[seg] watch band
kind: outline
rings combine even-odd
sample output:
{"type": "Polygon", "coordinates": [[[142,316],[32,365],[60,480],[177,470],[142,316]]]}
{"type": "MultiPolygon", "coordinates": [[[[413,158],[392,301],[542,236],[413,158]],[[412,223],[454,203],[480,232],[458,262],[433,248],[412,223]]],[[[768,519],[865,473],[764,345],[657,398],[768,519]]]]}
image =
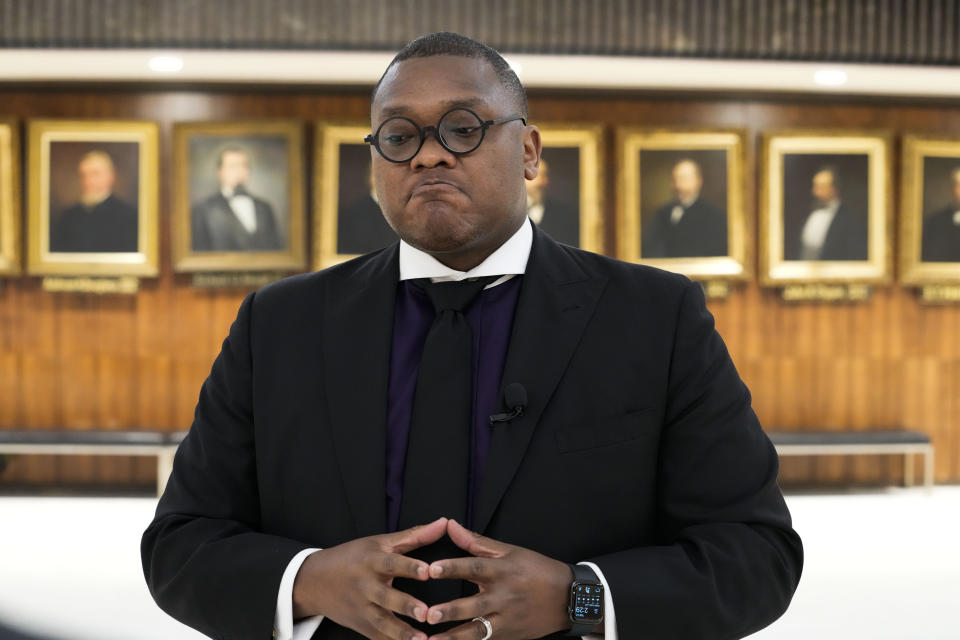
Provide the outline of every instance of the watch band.
{"type": "MultiPolygon", "coordinates": [[[[593,584],[598,586],[602,584],[594,570],[588,566],[577,564],[569,564],[574,576],[572,585],[578,583],[593,584]]],[[[586,635],[592,632],[595,623],[574,623],[566,635],[578,637],[586,635]]],[[[571,602],[569,606],[573,606],[571,602]]]]}

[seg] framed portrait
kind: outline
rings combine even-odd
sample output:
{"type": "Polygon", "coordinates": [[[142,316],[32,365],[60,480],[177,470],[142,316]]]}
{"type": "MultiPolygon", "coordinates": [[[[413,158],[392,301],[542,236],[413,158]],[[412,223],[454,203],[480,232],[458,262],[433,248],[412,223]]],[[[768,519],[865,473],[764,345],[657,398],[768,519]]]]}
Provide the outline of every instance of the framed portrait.
{"type": "Polygon", "coordinates": [[[317,124],[315,144],[315,210],[313,267],[319,270],[363,254],[378,250],[396,241],[397,237],[384,218],[378,203],[371,172],[371,147],[362,140],[370,133],[369,123],[349,124],[322,122],[317,124]]]}
{"type": "Polygon", "coordinates": [[[174,180],[173,247],[174,269],[179,272],[301,270],[306,266],[302,126],[298,121],[278,120],[249,121],[175,123],[174,128],[174,180]]]}
{"type": "Polygon", "coordinates": [[[737,280],[749,277],[747,257],[747,220],[744,210],[744,132],[737,130],[660,130],[621,128],[617,133],[619,166],[617,175],[619,199],[618,214],[618,257],[680,273],[696,279],[737,280]]]}
{"type": "Polygon", "coordinates": [[[29,123],[28,179],[29,184],[28,231],[28,272],[36,275],[131,276],[155,276],[158,272],[158,229],[157,214],[158,136],[156,123],[140,121],[82,121],[36,120],[29,123]]]}
{"type": "Polygon", "coordinates": [[[18,130],[15,121],[7,119],[0,119],[0,275],[14,275],[20,273],[20,215],[19,144],[18,130]]]}
{"type": "Polygon", "coordinates": [[[904,140],[902,168],[902,201],[900,227],[900,240],[901,280],[907,284],[954,284],[960,281],[960,139],[907,136],[904,140]]]}
{"type": "Polygon", "coordinates": [[[603,199],[601,186],[602,164],[602,124],[541,124],[535,122],[542,135],[543,146],[539,175],[526,183],[528,215],[538,226],[559,242],[598,253],[603,251],[603,199]]]}
{"type": "Polygon", "coordinates": [[[833,282],[876,284],[889,282],[891,273],[891,140],[885,133],[817,131],[786,131],[767,134],[763,139],[760,227],[761,281],[768,285],[833,282]]]}

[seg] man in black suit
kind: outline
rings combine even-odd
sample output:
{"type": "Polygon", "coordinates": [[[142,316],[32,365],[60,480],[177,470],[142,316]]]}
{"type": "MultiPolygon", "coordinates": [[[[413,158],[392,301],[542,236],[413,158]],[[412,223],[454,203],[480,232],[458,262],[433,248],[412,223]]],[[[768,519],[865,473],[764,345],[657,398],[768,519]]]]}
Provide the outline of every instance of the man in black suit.
{"type": "Polygon", "coordinates": [[[113,192],[116,179],[114,164],[108,153],[96,150],[84,155],[78,165],[78,173],[81,189],[81,200],[67,209],[55,220],[50,233],[50,252],[136,252],[138,248],[138,214],[137,207],[117,197],[113,192]]]}
{"type": "Polygon", "coordinates": [[[675,199],[659,207],[650,218],[647,229],[642,229],[641,257],[646,258],[711,257],[727,255],[727,217],[725,212],[701,197],[703,178],[700,166],[693,159],[684,159],[676,163],[672,170],[672,183],[675,199]]]}
{"type": "Polygon", "coordinates": [[[220,189],[202,201],[194,205],[191,212],[192,244],[193,251],[267,251],[284,249],[285,244],[280,235],[273,209],[269,203],[250,194],[245,185],[251,174],[250,158],[247,151],[233,146],[222,150],[218,156],[217,171],[220,189]]]}
{"type": "Polygon", "coordinates": [[[868,232],[866,215],[855,212],[843,203],[840,193],[841,183],[837,167],[825,166],[817,170],[812,179],[812,194],[814,203],[812,209],[799,228],[799,233],[785,242],[785,260],[825,261],[842,260],[868,260],[868,232]]]}
{"type": "Polygon", "coordinates": [[[571,246],[579,246],[579,222],[578,207],[550,196],[550,170],[547,161],[541,158],[539,169],[536,177],[526,182],[528,217],[541,229],[558,241],[571,246]]]}
{"type": "Polygon", "coordinates": [[[142,545],[144,568],[152,595],[167,612],[203,632],[220,638],[389,638],[450,640],[540,638],[592,632],[609,638],[727,638],[745,636],[783,613],[799,581],[803,552],[777,484],[777,456],[750,407],[750,399],[707,312],[700,287],[679,275],[617,261],[556,243],[527,220],[524,181],[536,177],[541,149],[540,131],[526,123],[526,95],[512,70],[494,50],[456,34],[431,34],[408,44],[392,62],[374,91],[371,109],[373,170],[381,208],[402,241],[328,270],[282,280],[246,298],[201,393],[193,425],[176,456],[173,472],[142,545]],[[439,373],[471,380],[458,407],[428,392],[445,383],[439,373]],[[572,592],[594,602],[574,627],[567,611],[572,592]],[[465,351],[441,352],[434,341],[472,333],[465,351]],[[437,424],[433,415],[461,415],[437,424]]]}
{"type": "Polygon", "coordinates": [[[953,188],[953,203],[926,217],[923,226],[922,237],[922,262],[960,262],[960,166],[951,172],[953,188]]]}
{"type": "Polygon", "coordinates": [[[337,236],[337,254],[361,254],[382,248],[396,241],[397,236],[385,221],[379,205],[372,174],[368,168],[365,183],[370,188],[360,197],[344,203],[338,215],[337,236]]]}

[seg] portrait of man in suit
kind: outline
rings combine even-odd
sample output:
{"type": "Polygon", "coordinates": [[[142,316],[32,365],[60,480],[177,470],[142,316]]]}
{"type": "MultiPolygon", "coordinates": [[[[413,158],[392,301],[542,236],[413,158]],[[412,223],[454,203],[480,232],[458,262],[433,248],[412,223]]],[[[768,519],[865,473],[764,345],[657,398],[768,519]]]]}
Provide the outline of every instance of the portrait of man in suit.
{"type": "MultiPolygon", "coordinates": [[[[950,191],[947,203],[924,216],[921,240],[921,259],[925,262],[960,262],[960,166],[956,166],[950,172],[950,191]]],[[[925,174],[925,184],[927,179],[925,174]]]]}
{"type": "Polygon", "coordinates": [[[274,209],[268,201],[252,193],[248,186],[252,171],[250,152],[238,146],[226,146],[217,154],[216,173],[219,189],[191,206],[191,244],[193,251],[274,251],[283,249],[287,244],[281,234],[274,209]]]}
{"type": "Polygon", "coordinates": [[[559,242],[573,246],[579,246],[580,237],[579,192],[578,150],[574,148],[552,148],[544,150],[537,176],[533,179],[526,182],[528,216],[537,226],[559,242]],[[554,183],[550,180],[555,171],[554,183]]]}
{"type": "Polygon", "coordinates": [[[784,260],[839,261],[868,260],[868,222],[866,210],[866,158],[862,156],[863,162],[862,175],[848,185],[838,163],[819,164],[809,173],[808,196],[804,200],[810,203],[806,209],[793,205],[796,201],[785,195],[786,220],[784,226],[784,260]],[[862,191],[862,196],[853,192],[862,191]]]}
{"type": "Polygon", "coordinates": [[[646,258],[667,258],[727,256],[727,219],[726,212],[703,196],[704,177],[700,164],[691,158],[683,158],[674,164],[671,173],[671,184],[673,195],[670,201],[659,205],[651,216],[643,216],[645,225],[641,230],[641,257],[646,258]]]}
{"type": "Polygon", "coordinates": [[[787,607],[801,576],[802,547],[777,483],[778,459],[705,305],[701,287],[683,276],[620,261],[558,243],[531,223],[525,184],[539,173],[543,139],[529,118],[525,89],[506,61],[493,49],[458,34],[436,33],[413,40],[394,57],[372,92],[368,141],[378,205],[399,237],[391,246],[326,269],[278,281],[246,297],[200,394],[193,424],[178,451],[170,479],[142,543],[143,568],[152,595],[166,612],[209,636],[234,638],[393,639],[559,638],[601,633],[608,640],[734,638],[748,635],[776,619],[787,607]]]}
{"type": "MultiPolygon", "coordinates": [[[[55,215],[51,211],[49,245],[50,252],[136,252],[138,248],[138,209],[135,195],[131,202],[113,192],[117,182],[116,166],[110,154],[100,149],[95,149],[85,152],[76,166],[76,181],[79,199],[55,215]]],[[[51,195],[51,209],[55,206],[56,194],[51,195]]],[[[52,157],[51,165],[57,160],[52,157]]]]}
{"type": "Polygon", "coordinates": [[[396,241],[397,236],[387,223],[380,209],[371,171],[369,149],[366,145],[342,144],[339,148],[339,179],[337,225],[337,253],[342,255],[363,254],[382,248],[396,241]]]}

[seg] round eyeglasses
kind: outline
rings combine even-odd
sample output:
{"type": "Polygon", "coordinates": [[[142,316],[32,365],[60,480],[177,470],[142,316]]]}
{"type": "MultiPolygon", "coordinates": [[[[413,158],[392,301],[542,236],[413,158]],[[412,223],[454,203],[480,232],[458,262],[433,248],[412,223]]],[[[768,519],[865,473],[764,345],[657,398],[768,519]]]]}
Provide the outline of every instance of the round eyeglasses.
{"type": "Polygon", "coordinates": [[[400,116],[391,117],[384,121],[375,132],[366,136],[364,142],[373,145],[384,159],[396,163],[408,162],[418,154],[424,143],[428,134],[432,131],[439,142],[445,149],[455,155],[462,155],[472,152],[480,146],[489,127],[517,120],[522,121],[526,125],[525,117],[521,114],[515,114],[498,119],[485,121],[472,110],[458,107],[444,113],[436,126],[419,127],[413,120],[400,116]]]}

